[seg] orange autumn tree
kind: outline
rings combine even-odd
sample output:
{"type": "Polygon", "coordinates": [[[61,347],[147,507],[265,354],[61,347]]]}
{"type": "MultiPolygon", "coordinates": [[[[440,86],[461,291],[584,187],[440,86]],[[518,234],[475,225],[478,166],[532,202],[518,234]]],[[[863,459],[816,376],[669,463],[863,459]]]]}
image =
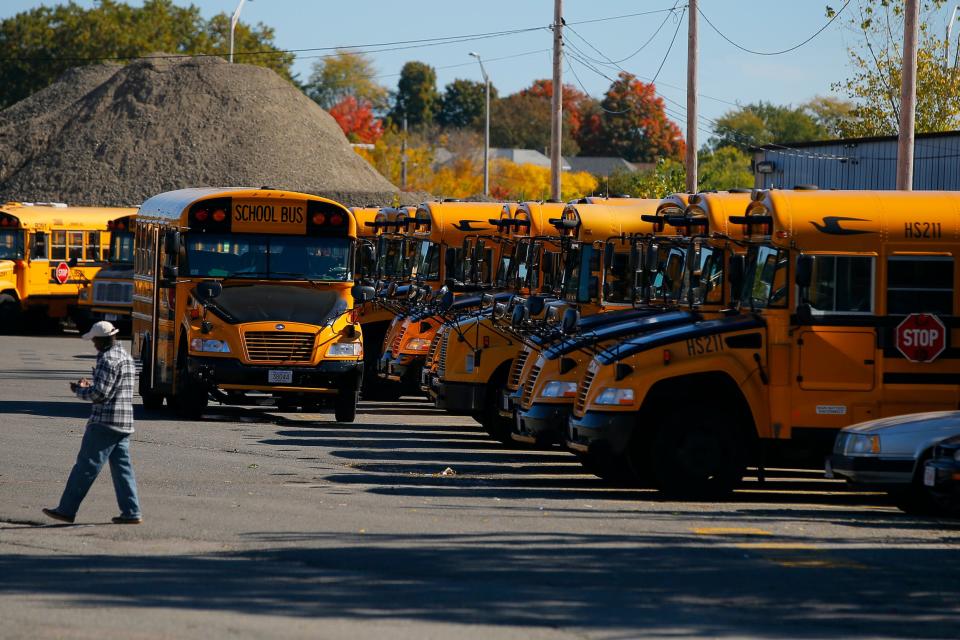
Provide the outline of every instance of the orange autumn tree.
{"type": "Polygon", "coordinates": [[[356,143],[374,143],[381,138],[384,132],[382,122],[373,115],[372,103],[365,100],[358,100],[353,96],[347,96],[331,107],[329,113],[336,121],[350,141],[356,143]]]}

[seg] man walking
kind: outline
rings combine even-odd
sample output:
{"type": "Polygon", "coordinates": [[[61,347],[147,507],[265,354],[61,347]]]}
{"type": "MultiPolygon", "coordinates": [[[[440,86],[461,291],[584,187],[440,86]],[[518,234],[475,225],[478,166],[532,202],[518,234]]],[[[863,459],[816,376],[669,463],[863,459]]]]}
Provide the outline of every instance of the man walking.
{"type": "Polygon", "coordinates": [[[134,473],[129,452],[129,436],[134,432],[132,403],[135,372],[134,361],[116,339],[117,330],[109,321],[96,322],[83,338],[92,340],[98,352],[96,365],[92,382],[84,378],[69,385],[79,399],[91,401],[93,405],[76,462],[70,474],[59,505],[52,509],[44,508],[43,513],[56,520],[73,524],[81,503],[104,465],[108,460],[121,515],[112,519],[115,524],[140,524],[142,520],[134,473]]]}

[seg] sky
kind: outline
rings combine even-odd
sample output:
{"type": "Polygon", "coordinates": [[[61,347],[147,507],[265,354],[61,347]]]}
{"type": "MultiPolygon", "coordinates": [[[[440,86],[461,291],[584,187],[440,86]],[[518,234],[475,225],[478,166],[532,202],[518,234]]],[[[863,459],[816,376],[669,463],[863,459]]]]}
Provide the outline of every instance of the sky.
{"type": "MultiPolygon", "coordinates": [[[[325,47],[349,47],[414,40],[407,49],[370,53],[380,82],[393,90],[404,62],[419,60],[437,68],[438,90],[457,77],[481,81],[480,68],[470,52],[478,53],[500,95],[510,94],[552,74],[550,24],[553,18],[553,0],[486,0],[479,2],[440,0],[363,0],[359,2],[332,2],[328,0],[248,0],[242,9],[241,21],[250,24],[262,23],[275,29],[274,45],[282,49],[315,49],[325,47]],[[424,39],[538,28],[520,33],[423,47],[424,39]]],[[[687,16],[681,12],[686,0],[564,0],[564,19],[567,24],[564,81],[601,98],[620,68],[589,61],[623,60],[618,66],[647,81],[656,76],[656,88],[666,101],[668,115],[685,131],[687,16]]],[[[743,52],[723,39],[704,19],[700,19],[699,93],[700,145],[706,140],[713,120],[739,105],[762,101],[797,106],[817,95],[838,95],[830,86],[851,74],[846,50],[858,41],[845,23],[856,11],[861,0],[852,0],[843,15],[805,46],[783,55],[759,55],[743,52]]],[[[768,52],[787,49],[807,39],[826,24],[825,6],[840,9],[846,0],[699,0],[702,13],[730,40],[753,51],[768,52]]],[[[232,13],[239,0],[192,0],[206,19],[218,13],[232,13]]],[[[313,66],[327,50],[299,53],[292,69],[302,82],[309,78],[313,66]]],[[[0,4],[0,19],[54,1],[3,0],[0,4]]],[[[76,0],[82,6],[96,6],[93,0],[76,0]]],[[[948,6],[941,17],[945,25],[951,10],[948,6]]],[[[188,6],[187,0],[174,0],[175,4],[188,6]]]]}

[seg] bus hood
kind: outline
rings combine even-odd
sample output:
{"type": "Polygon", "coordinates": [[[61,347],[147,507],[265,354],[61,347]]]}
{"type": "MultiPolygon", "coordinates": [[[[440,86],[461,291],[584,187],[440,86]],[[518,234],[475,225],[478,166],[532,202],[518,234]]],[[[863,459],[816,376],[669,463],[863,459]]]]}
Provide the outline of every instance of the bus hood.
{"type": "Polygon", "coordinates": [[[322,326],[329,324],[348,309],[346,301],[337,290],[318,290],[306,287],[256,284],[244,285],[225,285],[219,297],[212,299],[197,298],[213,312],[227,322],[234,324],[268,321],[279,322],[294,322],[322,326]]]}

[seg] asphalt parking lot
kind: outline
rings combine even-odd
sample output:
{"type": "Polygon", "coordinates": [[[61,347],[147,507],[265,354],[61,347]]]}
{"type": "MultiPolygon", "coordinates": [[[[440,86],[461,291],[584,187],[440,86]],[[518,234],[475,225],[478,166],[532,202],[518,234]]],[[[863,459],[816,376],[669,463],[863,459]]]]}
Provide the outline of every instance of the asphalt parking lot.
{"type": "Polygon", "coordinates": [[[731,500],[720,503],[666,502],[650,491],[613,488],[582,472],[573,457],[558,451],[515,451],[489,440],[471,419],[449,416],[418,400],[361,404],[356,424],[338,425],[329,414],[280,413],[270,408],[211,407],[200,422],[179,422],[168,414],[138,414],[132,449],[146,522],[138,527],[108,524],[117,511],[108,472],[97,481],[73,526],[46,521],[39,508],[55,505],[80,442],[88,407],[71,396],[66,383],[88,373],[95,359],[91,345],[71,336],[0,336],[0,636],[6,638],[359,637],[416,638],[604,638],[696,636],[806,637],[956,637],[960,622],[960,521],[910,517],[899,512],[879,494],[853,492],[812,472],[779,470],[763,485],[750,478],[731,500]]]}

